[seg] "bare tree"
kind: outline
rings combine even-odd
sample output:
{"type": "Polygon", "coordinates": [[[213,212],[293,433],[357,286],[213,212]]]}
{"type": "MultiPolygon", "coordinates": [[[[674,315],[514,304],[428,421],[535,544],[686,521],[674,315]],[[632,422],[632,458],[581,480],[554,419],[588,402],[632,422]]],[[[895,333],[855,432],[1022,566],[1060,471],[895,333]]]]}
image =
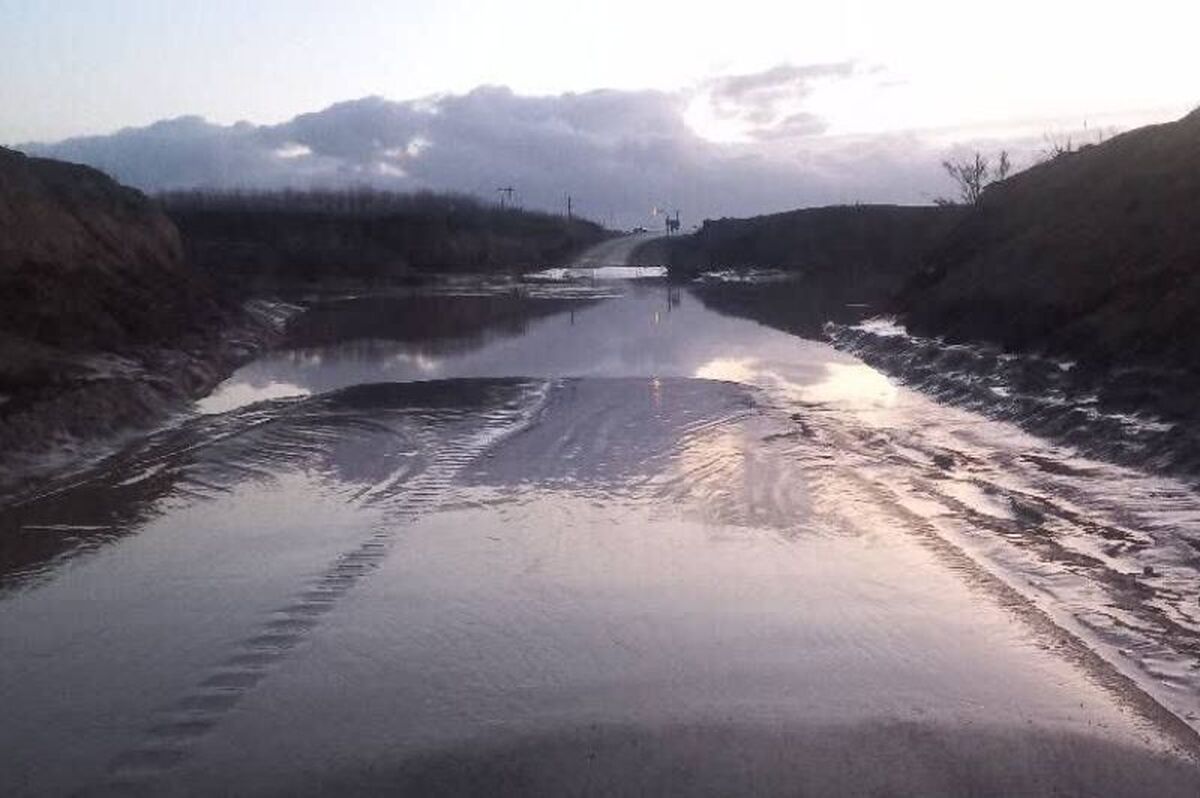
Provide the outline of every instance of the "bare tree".
{"type": "Polygon", "coordinates": [[[1075,150],[1074,144],[1071,136],[1067,135],[1064,139],[1058,134],[1045,133],[1043,137],[1045,145],[1041,152],[1041,156],[1040,160],[1043,162],[1052,160],[1071,153],[1075,150]]]}
{"type": "Polygon", "coordinates": [[[990,172],[988,159],[976,151],[973,159],[953,161],[949,160],[943,161],[942,166],[956,183],[961,201],[969,205],[977,205],[981,199],[983,189],[987,183],[990,172]]]}
{"type": "Polygon", "coordinates": [[[942,197],[935,199],[935,204],[942,205],[966,204],[977,205],[981,200],[984,189],[991,184],[1006,179],[1012,171],[1012,163],[1007,149],[999,152],[994,168],[987,157],[976,151],[971,159],[946,160],[942,162],[942,166],[956,184],[959,196],[958,200],[942,197]]]}

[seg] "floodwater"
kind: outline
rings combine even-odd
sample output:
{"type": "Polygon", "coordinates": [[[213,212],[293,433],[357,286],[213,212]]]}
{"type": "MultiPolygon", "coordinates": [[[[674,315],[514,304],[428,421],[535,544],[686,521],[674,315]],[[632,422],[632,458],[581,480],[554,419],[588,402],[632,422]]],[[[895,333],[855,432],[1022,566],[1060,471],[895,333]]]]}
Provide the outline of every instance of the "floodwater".
{"type": "Polygon", "coordinates": [[[626,794],[1196,795],[1199,504],[1185,485],[1096,462],[966,410],[944,407],[834,348],[711,310],[688,290],[653,280],[592,280],[564,271],[524,284],[459,285],[399,294],[323,299],[293,325],[289,344],[244,367],[176,423],[4,510],[0,533],[0,795],[201,794],[621,795],[626,794]]]}

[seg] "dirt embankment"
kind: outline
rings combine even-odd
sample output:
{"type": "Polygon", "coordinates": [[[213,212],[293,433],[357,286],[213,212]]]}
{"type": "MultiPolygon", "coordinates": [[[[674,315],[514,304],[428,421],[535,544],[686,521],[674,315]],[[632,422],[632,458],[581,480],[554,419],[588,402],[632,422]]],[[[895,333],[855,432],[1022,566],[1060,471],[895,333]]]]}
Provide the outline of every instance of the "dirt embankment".
{"type": "Polygon", "coordinates": [[[74,350],[108,348],[162,341],[193,329],[201,329],[219,313],[203,283],[184,266],[181,241],[175,226],[139,192],[117,183],[95,169],[0,149],[0,332],[50,347],[74,350]]]}
{"type": "Polygon", "coordinates": [[[0,149],[0,484],[31,474],[37,454],[156,420],[169,408],[210,388],[235,363],[261,344],[275,326],[267,313],[250,314],[218,304],[208,283],[185,264],[181,239],[173,223],[140,192],[120,185],[97,170],[0,149]]]}
{"type": "Polygon", "coordinates": [[[895,290],[923,265],[923,256],[962,216],[962,209],[950,207],[919,207],[876,205],[857,205],[810,208],[744,219],[706,220],[698,232],[663,243],[662,238],[650,244],[660,251],[645,253],[663,256],[674,273],[686,275],[713,269],[770,268],[797,272],[814,284],[843,287],[864,295],[878,296],[895,290]]]}
{"type": "Polygon", "coordinates": [[[990,340],[1016,350],[1050,350],[1099,365],[1153,363],[1200,371],[1200,347],[1196,347],[1196,321],[1200,316],[1200,109],[1175,122],[1140,128],[1038,165],[986,189],[981,202],[930,254],[927,269],[904,290],[900,305],[912,330],[962,340],[990,340]]]}
{"type": "Polygon", "coordinates": [[[965,215],[962,208],[861,205],[812,208],[743,219],[706,220],[698,232],[676,238],[651,240],[634,254],[638,262],[668,264],[673,278],[689,279],[704,271],[764,269],[792,272],[795,279],[765,285],[731,282],[698,285],[694,289],[705,303],[725,312],[754,319],[797,334],[818,338],[826,321],[851,321],[889,309],[893,295],[925,265],[925,254],[965,215]]]}

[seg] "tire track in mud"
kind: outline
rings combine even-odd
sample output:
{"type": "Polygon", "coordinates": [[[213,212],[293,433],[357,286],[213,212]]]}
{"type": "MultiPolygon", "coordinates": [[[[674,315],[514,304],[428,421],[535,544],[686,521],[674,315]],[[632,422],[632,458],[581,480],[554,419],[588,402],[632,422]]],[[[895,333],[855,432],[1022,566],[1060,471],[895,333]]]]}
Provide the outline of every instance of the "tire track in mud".
{"type": "Polygon", "coordinates": [[[394,547],[403,528],[446,503],[458,477],[479,458],[506,439],[530,427],[542,413],[557,382],[546,382],[527,386],[521,397],[483,415],[484,423],[478,431],[447,443],[436,428],[427,431],[420,443],[436,453],[422,473],[409,477],[401,471],[373,490],[354,496],[356,503],[386,507],[386,519],[356,546],[343,552],[249,634],[233,644],[226,657],[210,669],[182,698],[158,712],[159,717],[143,731],[141,743],[117,754],[109,761],[103,781],[76,793],[83,796],[156,794],[155,783],[188,758],[194,745],[217,726],[243,698],[265,680],[280,663],[301,646],[338,602],[383,563],[394,547]]]}
{"type": "MultiPolygon", "coordinates": [[[[1086,676],[1112,696],[1116,702],[1164,733],[1182,754],[1194,762],[1200,762],[1200,733],[1191,717],[1180,712],[1120,664],[1104,654],[1086,632],[1081,631],[1070,607],[1045,606],[1000,563],[968,546],[959,535],[971,536],[964,529],[947,527],[906,505],[905,498],[914,495],[911,485],[879,465],[884,461],[910,468],[917,464],[897,443],[873,430],[858,428],[836,414],[822,412],[821,443],[835,453],[833,457],[810,465],[807,480],[813,485],[819,511],[827,520],[853,527],[863,524],[863,519],[845,515],[845,507],[878,509],[873,521],[876,528],[886,526],[910,535],[970,588],[989,597],[1034,632],[1041,645],[1076,665],[1086,676]]],[[[1007,539],[1021,523],[1018,517],[1006,523],[985,514],[945,493],[938,493],[935,500],[951,513],[957,528],[967,524],[1001,539],[1007,539]]],[[[792,447],[788,455],[804,461],[806,455],[792,447]]],[[[942,467],[932,463],[927,467],[935,472],[942,467]]],[[[1012,489],[1000,492],[1009,497],[1012,489]]]]}
{"type": "MultiPolygon", "coordinates": [[[[1021,592],[1048,605],[1058,624],[1082,639],[1110,663],[1199,733],[1195,674],[1198,641],[1196,625],[1193,551],[1185,550],[1183,532],[1170,521],[1146,515],[1146,477],[1130,483],[1119,467],[1085,466],[1089,482],[1072,481],[1070,472],[1031,480],[1007,452],[992,462],[978,460],[966,468],[930,466],[927,474],[911,468],[924,446],[905,452],[908,441],[895,446],[897,463],[910,469],[909,477],[883,480],[898,504],[906,497],[927,500],[943,508],[943,516],[928,519],[968,555],[987,564],[1021,592]]],[[[1193,500],[1164,484],[1154,486],[1154,513],[1192,525],[1193,500]]],[[[1021,458],[1041,469],[1049,459],[1022,453],[1021,458]]]]}

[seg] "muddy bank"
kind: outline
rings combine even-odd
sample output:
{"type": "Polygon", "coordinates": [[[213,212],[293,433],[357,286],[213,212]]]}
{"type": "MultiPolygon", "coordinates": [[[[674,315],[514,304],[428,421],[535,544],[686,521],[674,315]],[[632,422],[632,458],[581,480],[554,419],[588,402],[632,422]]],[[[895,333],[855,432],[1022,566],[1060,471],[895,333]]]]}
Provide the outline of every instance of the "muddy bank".
{"type": "Polygon", "coordinates": [[[20,381],[9,385],[0,407],[0,495],[18,493],[36,483],[42,476],[76,466],[107,451],[121,435],[149,429],[208,393],[237,368],[280,339],[286,319],[298,309],[293,305],[257,300],[236,311],[229,311],[223,324],[208,333],[185,336],[168,346],[141,345],[117,350],[72,352],[50,349],[11,339],[0,341],[0,356],[10,373],[20,374],[20,381]]]}
{"type": "MultiPolygon", "coordinates": [[[[159,345],[210,329],[225,315],[207,282],[184,261],[182,241],[173,223],[144,195],[91,168],[47,159],[31,158],[0,147],[0,336],[66,352],[109,351],[141,345],[159,345]]],[[[8,359],[0,367],[0,392],[22,378],[8,359]]]]}
{"type": "Polygon", "coordinates": [[[1200,416],[1193,398],[1200,389],[1200,379],[1186,370],[1149,364],[1138,366],[1107,366],[1068,358],[1006,351],[997,344],[959,343],[913,334],[891,317],[880,315],[889,305],[855,301],[860,296],[823,289],[800,279],[763,283],[751,281],[693,284],[688,290],[709,308],[814,340],[826,340],[898,382],[935,398],[939,402],[1014,424],[1031,433],[1108,462],[1188,479],[1200,477],[1200,416]]]}
{"type": "Polygon", "coordinates": [[[1068,152],[986,188],[978,206],[928,255],[925,272],[909,285],[898,303],[908,326],[920,335],[942,335],[953,341],[988,340],[1010,350],[1045,351],[1102,364],[1175,366],[1195,372],[1200,368],[1200,355],[1195,345],[1195,320],[1200,310],[1200,236],[1195,221],[1200,205],[1200,110],[1177,121],[1133,130],[1095,145],[1068,152]]]}
{"type": "Polygon", "coordinates": [[[698,231],[688,236],[651,241],[634,256],[643,261],[669,264],[674,276],[687,278],[710,270],[767,268],[784,270],[801,276],[820,291],[850,293],[877,299],[890,296],[922,268],[924,255],[962,216],[962,209],[953,207],[916,207],[877,205],[858,205],[809,208],[750,218],[706,220],[698,231]]]}
{"type": "Polygon", "coordinates": [[[0,149],[0,490],[7,492],[45,472],[72,465],[96,442],[128,430],[146,428],[205,392],[274,339],[288,310],[278,303],[223,301],[208,280],[186,262],[179,233],[169,218],[145,196],[90,168],[0,149]]]}
{"type": "Polygon", "coordinates": [[[1200,476],[1200,417],[1194,402],[1200,379],[1186,371],[1152,365],[1111,367],[1033,354],[1015,354],[985,343],[957,343],[911,334],[904,328],[882,318],[860,323],[830,323],[824,329],[833,344],[908,385],[943,402],[1015,424],[1032,433],[1071,447],[1085,455],[1159,474],[1168,474],[1192,480],[1200,476]]]}
{"type": "MultiPolygon", "coordinates": [[[[494,209],[468,197],[386,194],[377,192],[183,193],[163,198],[170,216],[159,203],[91,168],[0,149],[0,492],[40,474],[75,465],[99,440],[153,425],[210,391],[234,370],[280,338],[286,319],[297,310],[280,302],[254,298],[382,284],[427,283],[437,278],[431,272],[473,272],[554,265],[611,234],[592,222],[512,209],[494,209]]],[[[509,310],[493,307],[491,322],[502,322],[509,310]]],[[[311,335],[324,320],[317,316],[305,328],[311,335]]]]}
{"type": "MultiPolygon", "coordinates": [[[[986,365],[1019,355],[1079,364],[1064,380],[1073,396],[1049,423],[1037,413],[1030,427],[1040,433],[1068,426],[1070,434],[1092,410],[1158,417],[1191,430],[1200,420],[1194,397],[1200,386],[1200,350],[1195,345],[1195,321],[1200,311],[1200,240],[1195,221],[1200,204],[1200,110],[1177,121],[1145,127],[1066,153],[987,187],[978,206],[967,208],[822,208],[746,219],[709,222],[695,234],[647,245],[645,258],[670,262],[676,273],[691,277],[697,270],[771,268],[797,274],[796,289],[763,298],[743,286],[705,288],[706,301],[716,307],[805,335],[819,334],[821,319],[845,324],[852,306],[895,317],[915,335],[930,343],[899,351],[896,342],[851,334],[843,340],[857,353],[913,385],[962,402],[966,393],[987,393],[993,382],[986,365]],[[961,345],[981,354],[966,380],[960,368],[961,345]]],[[[1195,472],[1198,455],[1189,435],[1163,440],[1163,452],[1138,452],[1134,458],[1113,446],[1116,461],[1195,472]]],[[[1014,372],[1007,361],[996,369],[1006,377],[1014,372]]]]}

